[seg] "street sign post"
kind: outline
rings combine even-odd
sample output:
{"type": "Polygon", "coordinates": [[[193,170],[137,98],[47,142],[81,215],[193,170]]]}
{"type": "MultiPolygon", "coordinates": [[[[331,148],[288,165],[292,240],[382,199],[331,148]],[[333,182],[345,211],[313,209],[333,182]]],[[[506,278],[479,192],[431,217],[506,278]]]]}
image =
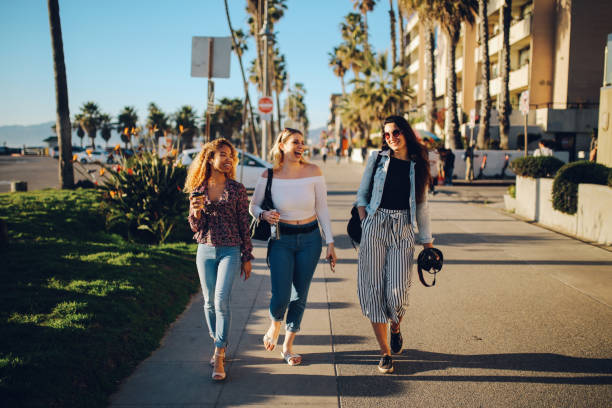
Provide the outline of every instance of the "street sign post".
{"type": "Polygon", "coordinates": [[[231,37],[201,37],[193,36],[192,43],[191,77],[208,77],[208,83],[207,101],[206,116],[206,142],[210,142],[210,115],[214,113],[214,82],[210,79],[214,77],[225,78],[230,78],[231,44],[231,37]]]}
{"type": "Polygon", "coordinates": [[[524,156],[527,157],[528,151],[528,146],[527,148],[528,141],[527,124],[529,109],[529,90],[525,90],[527,91],[522,92],[520,96],[519,103],[519,109],[524,116],[524,156]]]}
{"type": "Polygon", "coordinates": [[[258,110],[260,117],[264,120],[270,120],[271,118],[274,107],[273,99],[269,96],[261,96],[258,101],[258,110]]]}

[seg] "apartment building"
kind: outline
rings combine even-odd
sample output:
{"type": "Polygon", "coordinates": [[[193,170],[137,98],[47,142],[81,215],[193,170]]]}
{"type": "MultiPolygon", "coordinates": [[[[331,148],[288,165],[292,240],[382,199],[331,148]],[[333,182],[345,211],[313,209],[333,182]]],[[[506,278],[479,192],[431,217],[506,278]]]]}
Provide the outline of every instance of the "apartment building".
{"type": "MultiPolygon", "coordinates": [[[[522,92],[528,90],[530,97],[530,110],[528,116],[528,133],[556,140],[559,148],[569,151],[572,159],[577,152],[587,150],[591,134],[597,127],[599,98],[604,66],[604,52],[608,33],[612,31],[612,2],[608,0],[513,0],[510,33],[510,67],[509,90],[513,112],[511,116],[510,149],[522,144],[524,117],[518,110],[519,98],[522,92]]],[[[456,51],[457,101],[461,119],[466,122],[471,113],[478,115],[483,95],[483,87],[481,81],[481,41],[478,34],[479,18],[474,26],[464,25],[456,51]]],[[[415,13],[409,18],[406,28],[408,45],[405,51],[409,64],[410,82],[416,92],[415,108],[425,104],[425,78],[423,26],[415,13]]],[[[491,72],[489,86],[494,109],[497,105],[502,86],[501,73],[502,34],[501,11],[504,0],[490,0],[488,4],[489,53],[491,72]]],[[[435,31],[436,93],[438,109],[444,107],[447,71],[446,50],[448,42],[438,26],[435,31]]],[[[496,139],[499,135],[497,114],[494,110],[491,121],[491,136],[496,139]]],[[[471,132],[464,123],[462,132],[471,132]]]]}

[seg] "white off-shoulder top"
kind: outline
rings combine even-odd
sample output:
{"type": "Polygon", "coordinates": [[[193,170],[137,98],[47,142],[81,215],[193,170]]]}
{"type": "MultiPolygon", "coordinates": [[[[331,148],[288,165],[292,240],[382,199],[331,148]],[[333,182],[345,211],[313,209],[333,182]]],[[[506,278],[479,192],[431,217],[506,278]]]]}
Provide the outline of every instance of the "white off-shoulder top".
{"type": "MultiPolygon", "coordinates": [[[[316,215],[324,234],[326,243],[333,243],[333,237],[331,229],[331,222],[326,197],[327,193],[324,176],[315,176],[293,179],[284,179],[273,177],[272,182],[271,193],[273,202],[276,210],[280,213],[280,218],[284,220],[301,220],[309,218],[316,215]]],[[[250,203],[249,210],[253,217],[258,218],[263,211],[260,206],[263,202],[267,180],[267,178],[262,176],[257,183],[250,203]]]]}

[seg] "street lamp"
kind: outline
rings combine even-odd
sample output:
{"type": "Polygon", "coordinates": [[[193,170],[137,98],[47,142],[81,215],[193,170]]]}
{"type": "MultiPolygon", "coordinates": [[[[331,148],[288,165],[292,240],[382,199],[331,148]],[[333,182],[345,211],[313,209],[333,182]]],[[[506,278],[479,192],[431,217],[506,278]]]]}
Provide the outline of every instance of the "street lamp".
{"type": "MultiPolygon", "coordinates": [[[[269,30],[268,17],[268,0],[264,0],[264,23],[258,35],[263,38],[263,66],[262,71],[263,83],[262,85],[264,96],[270,96],[270,86],[268,66],[269,54],[269,43],[274,34],[269,30]]],[[[261,120],[262,134],[262,147],[261,156],[264,161],[266,159],[268,149],[267,144],[271,129],[269,121],[266,119],[261,120]]]]}

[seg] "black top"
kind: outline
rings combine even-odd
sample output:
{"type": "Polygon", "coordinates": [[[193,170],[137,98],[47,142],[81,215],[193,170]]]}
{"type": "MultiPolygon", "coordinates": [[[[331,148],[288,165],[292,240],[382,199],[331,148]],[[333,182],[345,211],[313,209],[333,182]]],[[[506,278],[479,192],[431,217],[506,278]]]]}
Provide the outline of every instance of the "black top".
{"type": "Polygon", "coordinates": [[[405,210],[410,208],[409,202],[410,196],[410,161],[407,161],[391,157],[388,169],[380,205],[380,208],[395,210],[405,210]]]}

